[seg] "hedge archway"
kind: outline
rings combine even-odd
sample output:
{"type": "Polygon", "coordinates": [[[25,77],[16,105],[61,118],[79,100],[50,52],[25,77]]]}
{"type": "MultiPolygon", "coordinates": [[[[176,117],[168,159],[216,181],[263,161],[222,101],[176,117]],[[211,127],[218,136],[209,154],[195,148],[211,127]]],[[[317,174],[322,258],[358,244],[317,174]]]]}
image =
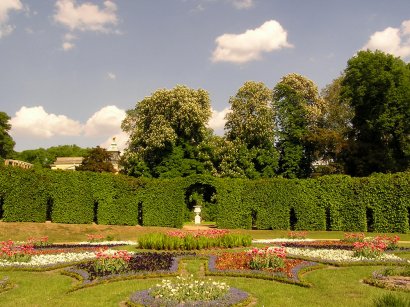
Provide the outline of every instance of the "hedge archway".
{"type": "Polygon", "coordinates": [[[201,217],[202,221],[216,222],[217,216],[216,192],[216,188],[210,184],[202,183],[198,182],[190,185],[185,192],[185,205],[184,220],[185,222],[194,220],[194,207],[198,205],[201,206],[201,217]]]}

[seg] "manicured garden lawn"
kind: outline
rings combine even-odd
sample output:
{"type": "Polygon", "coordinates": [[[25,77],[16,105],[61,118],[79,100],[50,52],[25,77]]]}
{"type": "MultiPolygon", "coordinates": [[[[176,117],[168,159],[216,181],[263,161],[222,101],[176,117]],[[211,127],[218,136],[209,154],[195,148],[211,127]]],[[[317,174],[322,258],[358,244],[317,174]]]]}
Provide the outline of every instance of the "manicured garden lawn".
{"type": "MultiPolygon", "coordinates": [[[[254,279],[240,278],[212,277],[216,280],[226,281],[230,285],[245,290],[258,300],[256,306],[371,306],[372,299],[390,291],[369,286],[360,282],[362,278],[367,276],[381,267],[362,267],[332,268],[318,270],[307,273],[305,278],[315,286],[311,288],[305,288],[273,281],[267,281],[254,279]]],[[[66,293],[75,281],[69,277],[60,275],[58,271],[46,272],[16,272],[1,272],[2,276],[7,274],[12,281],[16,283],[18,287],[0,295],[2,306],[118,306],[120,302],[125,301],[132,292],[148,288],[159,282],[159,279],[149,279],[114,282],[83,289],[70,293],[66,293]]],[[[406,293],[395,293],[396,295],[406,297],[406,293]]]]}
{"type": "MultiPolygon", "coordinates": [[[[145,233],[164,232],[168,231],[172,228],[160,227],[121,226],[113,225],[87,225],[69,224],[47,223],[10,223],[0,222],[0,240],[6,240],[10,239],[17,240],[25,240],[29,236],[37,237],[48,236],[51,242],[76,242],[86,240],[86,234],[101,234],[105,236],[110,236],[116,240],[136,240],[145,233]]],[[[235,232],[250,234],[254,239],[286,238],[288,230],[236,230],[235,232]]],[[[317,239],[342,239],[344,232],[340,231],[329,232],[323,231],[308,231],[308,238],[317,239]]],[[[410,241],[410,233],[408,234],[399,234],[402,241],[410,241]]],[[[367,234],[373,236],[379,235],[376,233],[367,234]]]]}
{"type": "MultiPolygon", "coordinates": [[[[246,291],[251,295],[252,301],[251,306],[371,306],[374,299],[391,292],[396,296],[405,298],[410,296],[409,292],[392,291],[370,286],[361,281],[365,278],[370,277],[375,270],[382,270],[383,266],[355,266],[339,267],[324,265],[322,268],[307,272],[302,275],[303,281],[308,283],[312,286],[308,288],[276,281],[251,278],[222,276],[211,276],[213,280],[225,282],[231,286],[246,291]]],[[[124,306],[131,294],[139,290],[145,290],[159,283],[163,278],[151,278],[127,280],[103,283],[71,292],[74,286],[79,285],[79,281],[69,276],[61,275],[62,269],[38,272],[2,269],[0,273],[0,281],[5,275],[16,287],[0,294],[0,306],[124,306]]],[[[31,236],[35,237],[48,236],[51,242],[72,242],[87,241],[87,234],[99,234],[119,240],[136,240],[144,234],[156,232],[167,232],[171,228],[155,227],[90,225],[82,225],[22,223],[6,223],[0,222],[0,242],[8,239],[19,240],[25,240],[31,236]]],[[[188,275],[192,274],[196,278],[204,278],[204,270],[207,260],[194,258],[189,260],[185,259],[180,264],[178,274],[188,275]]],[[[287,231],[257,230],[253,231],[241,230],[236,232],[249,234],[255,239],[268,239],[280,237],[286,237],[287,231]]],[[[309,232],[308,238],[333,239],[339,239],[343,237],[343,232],[309,232]]],[[[410,252],[399,252],[395,254],[402,258],[410,259],[410,252]]],[[[410,241],[410,235],[399,234],[402,241],[410,241]]],[[[136,247],[129,245],[120,248],[136,252],[136,247]]],[[[219,249],[212,252],[204,252],[205,256],[214,252],[222,253],[224,249],[219,249]]],[[[234,251],[238,252],[247,248],[235,248],[234,251]]]]}

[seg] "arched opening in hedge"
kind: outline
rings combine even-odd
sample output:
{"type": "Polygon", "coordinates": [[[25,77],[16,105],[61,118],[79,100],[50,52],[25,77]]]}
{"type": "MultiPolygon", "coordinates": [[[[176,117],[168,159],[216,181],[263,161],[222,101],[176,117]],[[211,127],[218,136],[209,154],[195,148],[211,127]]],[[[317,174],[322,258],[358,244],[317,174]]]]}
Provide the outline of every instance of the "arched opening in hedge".
{"type": "Polygon", "coordinates": [[[201,206],[201,217],[202,221],[215,222],[217,217],[218,211],[216,200],[216,188],[209,184],[200,183],[196,183],[191,185],[186,189],[185,196],[185,204],[184,221],[193,221],[195,215],[193,211],[195,206],[201,206]]]}
{"type": "Polygon", "coordinates": [[[252,208],[251,213],[251,223],[252,229],[257,229],[257,220],[258,214],[257,210],[256,210],[252,208]]]}
{"type": "Polygon", "coordinates": [[[325,210],[326,224],[326,231],[330,231],[332,230],[331,227],[331,214],[330,209],[328,206],[325,210]]]}
{"type": "Polygon", "coordinates": [[[93,208],[93,222],[96,224],[98,224],[98,205],[99,207],[98,201],[94,201],[93,208]]]}
{"type": "Polygon", "coordinates": [[[410,206],[407,207],[408,217],[408,227],[410,231],[410,206]]]}
{"type": "Polygon", "coordinates": [[[298,219],[294,208],[293,207],[290,209],[289,216],[289,222],[290,230],[296,230],[296,225],[298,221],[298,219]]]}
{"type": "Polygon", "coordinates": [[[52,216],[54,200],[51,197],[47,199],[46,210],[46,221],[48,221],[52,222],[52,216]]]}
{"type": "Polygon", "coordinates": [[[4,203],[4,199],[3,196],[0,195],[0,221],[3,217],[4,211],[3,207],[4,203]]]}
{"type": "Polygon", "coordinates": [[[143,226],[143,204],[140,200],[140,202],[138,202],[137,209],[138,213],[137,217],[138,221],[137,220],[138,224],[138,225],[143,226]]]}
{"type": "Polygon", "coordinates": [[[366,209],[366,218],[367,232],[374,232],[374,210],[372,208],[368,207],[366,209]]]}

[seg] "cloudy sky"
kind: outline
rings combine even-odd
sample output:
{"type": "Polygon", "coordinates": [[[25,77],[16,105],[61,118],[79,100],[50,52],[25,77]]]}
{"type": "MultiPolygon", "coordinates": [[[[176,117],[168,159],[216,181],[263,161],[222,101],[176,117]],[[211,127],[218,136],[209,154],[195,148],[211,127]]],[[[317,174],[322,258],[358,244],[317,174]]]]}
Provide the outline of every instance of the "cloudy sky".
{"type": "Polygon", "coordinates": [[[321,88],[340,75],[350,57],[363,48],[380,49],[410,61],[410,0],[142,0],[0,0],[0,109],[11,116],[12,133],[17,151],[66,144],[91,147],[105,145],[112,136],[117,136],[121,145],[127,138],[121,134],[120,125],[126,110],[134,107],[136,102],[160,88],[171,88],[178,84],[207,90],[210,94],[214,116],[209,124],[221,134],[224,116],[229,106],[229,98],[248,80],[261,81],[271,88],[286,74],[294,72],[307,76],[321,88]]]}

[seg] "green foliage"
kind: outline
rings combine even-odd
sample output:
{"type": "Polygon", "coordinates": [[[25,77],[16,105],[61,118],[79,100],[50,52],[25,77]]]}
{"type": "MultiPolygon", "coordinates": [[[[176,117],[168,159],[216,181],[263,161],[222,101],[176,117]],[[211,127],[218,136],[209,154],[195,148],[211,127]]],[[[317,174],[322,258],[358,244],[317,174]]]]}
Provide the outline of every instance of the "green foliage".
{"type": "Polygon", "coordinates": [[[185,174],[202,173],[202,167],[198,165],[196,148],[204,139],[208,132],[206,126],[211,114],[210,102],[208,93],[202,89],[196,90],[180,85],[170,90],[161,89],[137,103],[135,109],[127,110],[127,115],[122,124],[123,130],[131,135],[129,146],[125,153],[124,162],[125,172],[132,175],[138,175],[149,169],[150,175],[156,177],[178,177],[185,174]],[[132,163],[137,163],[137,168],[132,167],[132,163]]]}
{"type": "Polygon", "coordinates": [[[231,109],[232,111],[225,116],[227,121],[225,126],[226,134],[226,138],[231,141],[237,140],[245,144],[249,148],[257,147],[258,148],[270,148],[273,144],[275,135],[274,134],[275,129],[274,114],[270,104],[272,92],[261,82],[248,81],[239,89],[237,94],[230,99],[231,109]]]}
{"type": "MultiPolygon", "coordinates": [[[[410,193],[410,173],[378,174],[364,178],[353,178],[343,175],[322,176],[317,179],[230,179],[199,175],[170,179],[144,179],[106,173],[53,171],[45,169],[26,170],[10,167],[0,166],[0,217],[5,221],[25,221],[44,222],[47,218],[58,223],[87,223],[175,227],[180,228],[186,220],[186,212],[191,213],[194,205],[200,203],[208,216],[208,220],[215,220],[219,228],[315,230],[397,232],[409,233],[410,193]]],[[[228,238],[224,245],[230,246],[232,242],[228,238]]]]}
{"type": "Polygon", "coordinates": [[[54,146],[46,149],[42,148],[31,150],[25,150],[21,152],[15,154],[14,157],[19,160],[28,162],[33,164],[39,166],[46,168],[50,168],[50,165],[55,161],[57,157],[84,157],[89,153],[90,149],[86,148],[86,149],[80,147],[76,145],[61,145],[59,146],[54,146]]]}
{"type": "Polygon", "coordinates": [[[15,143],[12,138],[8,133],[11,128],[11,126],[9,123],[10,117],[4,112],[0,112],[0,158],[10,158],[13,156],[14,152],[14,147],[15,143]]]}
{"type": "Polygon", "coordinates": [[[88,173],[78,172],[56,171],[49,170],[48,174],[51,180],[50,187],[50,196],[52,200],[52,209],[51,217],[53,222],[62,223],[87,224],[94,222],[94,208],[93,193],[88,177],[88,173]]]}
{"type": "Polygon", "coordinates": [[[197,250],[209,248],[229,248],[245,246],[250,246],[252,240],[249,235],[237,234],[226,234],[222,236],[215,237],[195,236],[189,234],[183,237],[173,236],[161,233],[150,233],[152,234],[147,234],[139,238],[138,243],[138,248],[146,249],[165,250],[197,250]]]}
{"type": "Polygon", "coordinates": [[[343,75],[333,81],[322,90],[321,97],[323,104],[320,114],[315,125],[312,126],[307,137],[307,141],[313,145],[313,154],[315,160],[328,162],[327,164],[316,166],[314,168],[315,175],[323,175],[344,173],[344,165],[342,153],[346,150],[348,136],[351,131],[351,120],[353,116],[353,111],[348,101],[341,96],[343,75]]]}
{"type": "Polygon", "coordinates": [[[402,60],[391,55],[378,51],[368,51],[359,52],[349,60],[342,85],[342,96],[349,101],[354,111],[354,116],[352,120],[353,130],[350,139],[350,146],[348,154],[348,170],[350,174],[357,176],[366,176],[374,172],[395,172],[407,170],[410,166],[410,141],[409,137],[410,131],[410,70],[408,65],[402,60]]]}
{"type": "Polygon", "coordinates": [[[3,221],[38,222],[45,222],[46,218],[46,205],[48,196],[47,193],[47,186],[43,183],[48,181],[42,174],[32,170],[25,170],[25,171],[11,167],[0,167],[0,196],[3,200],[2,204],[3,217],[2,215],[3,221]]]}
{"type": "Polygon", "coordinates": [[[382,296],[375,299],[374,298],[373,305],[375,307],[409,307],[410,305],[410,299],[403,298],[395,295],[391,293],[389,293],[382,296]]]}
{"type": "Polygon", "coordinates": [[[185,204],[184,192],[182,188],[183,184],[183,178],[174,178],[176,179],[150,180],[145,187],[144,193],[139,196],[143,204],[143,226],[161,226],[182,228],[184,220],[184,215],[183,215],[185,204]]]}
{"type": "Polygon", "coordinates": [[[279,166],[281,175],[287,178],[305,178],[309,176],[311,172],[311,164],[314,158],[312,145],[307,141],[309,133],[316,124],[321,112],[321,102],[316,85],[310,80],[298,74],[290,74],[283,77],[273,90],[273,104],[275,112],[276,124],[279,130],[278,135],[278,142],[277,146],[280,152],[279,166]]]}
{"type": "Polygon", "coordinates": [[[81,164],[75,169],[81,171],[103,172],[115,172],[113,165],[111,160],[112,158],[109,152],[105,149],[98,146],[92,149],[84,158],[81,164]]]}

